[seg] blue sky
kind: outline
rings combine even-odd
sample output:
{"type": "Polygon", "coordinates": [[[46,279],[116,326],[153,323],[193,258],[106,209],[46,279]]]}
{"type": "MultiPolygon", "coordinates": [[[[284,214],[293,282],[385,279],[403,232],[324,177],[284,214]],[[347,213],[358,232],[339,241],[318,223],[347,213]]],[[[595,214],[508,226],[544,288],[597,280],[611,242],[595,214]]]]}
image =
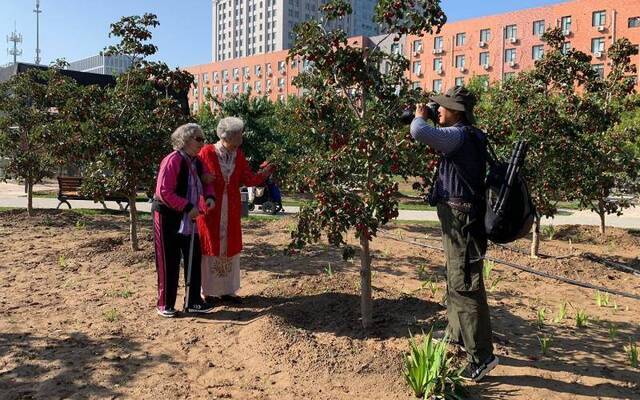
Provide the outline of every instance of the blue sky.
{"type": "MultiPolygon", "coordinates": [[[[186,66],[210,62],[211,54],[211,0],[41,0],[40,43],[42,63],[47,64],[58,57],[72,61],[94,55],[114,41],[108,38],[109,25],[124,15],[133,15],[152,12],[158,15],[160,25],[155,29],[153,42],[159,47],[158,59],[162,59],[171,66],[186,66]]],[[[15,20],[18,32],[23,34],[22,55],[18,61],[33,62],[35,57],[36,38],[35,0],[0,0],[0,37],[4,37],[13,31],[15,20]]],[[[450,22],[454,21],[561,2],[561,0],[442,0],[441,4],[450,22]]],[[[5,49],[0,49],[0,65],[10,62],[12,58],[7,54],[5,49]]],[[[4,40],[3,47],[9,47],[4,40]]]]}

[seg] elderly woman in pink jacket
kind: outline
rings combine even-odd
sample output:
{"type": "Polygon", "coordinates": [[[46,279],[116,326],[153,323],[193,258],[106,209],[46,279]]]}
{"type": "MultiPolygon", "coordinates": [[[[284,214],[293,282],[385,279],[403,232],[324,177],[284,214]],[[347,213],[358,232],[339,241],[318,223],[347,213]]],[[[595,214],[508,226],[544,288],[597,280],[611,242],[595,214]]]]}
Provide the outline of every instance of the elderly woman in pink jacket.
{"type": "Polygon", "coordinates": [[[171,140],[174,151],[165,157],[160,165],[152,209],[154,225],[154,235],[155,255],[158,280],[158,289],[157,312],[162,317],[174,317],[176,313],[175,306],[178,286],[180,261],[183,260],[185,280],[187,276],[187,268],[190,261],[192,265],[189,298],[185,301],[187,313],[205,313],[211,310],[212,306],[201,299],[201,253],[197,227],[194,220],[205,210],[214,207],[213,187],[208,169],[197,156],[204,143],[203,132],[199,125],[191,123],[179,126],[171,136],[171,140]],[[192,233],[195,233],[191,261],[189,257],[192,233]]]}

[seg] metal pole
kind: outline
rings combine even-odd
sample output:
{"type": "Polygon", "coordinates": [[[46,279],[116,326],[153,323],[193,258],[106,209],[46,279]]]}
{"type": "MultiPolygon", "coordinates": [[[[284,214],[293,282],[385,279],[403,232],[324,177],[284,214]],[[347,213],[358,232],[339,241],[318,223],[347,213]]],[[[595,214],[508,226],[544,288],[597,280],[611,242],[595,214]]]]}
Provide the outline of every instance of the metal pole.
{"type": "Polygon", "coordinates": [[[36,50],[35,65],[39,65],[41,60],[40,55],[41,49],[40,51],[39,42],[39,14],[43,12],[40,9],[40,0],[36,0],[36,9],[32,11],[36,13],[37,25],[37,30],[36,39],[37,43],[36,46],[36,50]]]}

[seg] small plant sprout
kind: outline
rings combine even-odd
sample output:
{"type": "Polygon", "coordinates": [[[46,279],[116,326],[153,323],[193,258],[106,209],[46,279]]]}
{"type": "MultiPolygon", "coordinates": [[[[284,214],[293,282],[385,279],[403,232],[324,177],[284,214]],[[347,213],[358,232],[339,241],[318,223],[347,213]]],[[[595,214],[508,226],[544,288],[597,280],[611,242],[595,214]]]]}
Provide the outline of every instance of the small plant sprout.
{"type": "Polygon", "coordinates": [[[613,307],[615,311],[618,311],[618,305],[616,301],[617,300],[613,300],[613,307]]]}
{"type": "Polygon", "coordinates": [[[112,308],[104,312],[104,318],[109,322],[113,322],[117,321],[120,317],[118,311],[114,308],[112,308]]]}
{"type": "Polygon", "coordinates": [[[547,308],[543,307],[537,310],[537,325],[539,329],[542,329],[544,326],[546,318],[546,309],[547,308]]]}
{"type": "Polygon", "coordinates": [[[638,368],[639,363],[638,348],[636,343],[631,341],[630,340],[629,345],[625,346],[624,345],[624,350],[627,356],[629,361],[632,368],[638,368]]]}
{"type": "Polygon", "coordinates": [[[491,283],[489,288],[488,290],[489,292],[493,292],[497,287],[500,282],[504,280],[504,277],[496,277],[491,283]]]}
{"type": "Polygon", "coordinates": [[[595,294],[595,300],[598,307],[605,307],[609,306],[610,301],[608,293],[603,293],[598,290],[597,290],[595,294]]]}
{"type": "Polygon", "coordinates": [[[435,297],[438,292],[440,288],[437,286],[437,282],[433,281],[430,279],[424,282],[423,282],[422,286],[423,288],[426,287],[430,290],[431,294],[431,296],[435,298],[435,297]]]}
{"type": "Polygon", "coordinates": [[[538,340],[539,340],[541,353],[544,356],[546,356],[552,342],[552,339],[548,337],[544,336],[545,337],[537,336],[538,340]]]}
{"type": "Polygon", "coordinates": [[[547,225],[543,227],[542,230],[543,235],[547,237],[549,241],[550,240],[553,240],[556,234],[556,230],[554,226],[552,225],[547,225]]]}
{"type": "Polygon", "coordinates": [[[78,219],[75,224],[75,227],[78,229],[84,229],[86,226],[85,222],[82,219],[78,219]]]}
{"type": "Polygon", "coordinates": [[[586,326],[588,322],[588,316],[585,310],[580,310],[578,311],[577,311],[575,319],[576,323],[576,327],[581,328],[587,327],[586,326]]]}
{"type": "Polygon", "coordinates": [[[558,312],[554,320],[555,323],[558,323],[562,321],[566,318],[567,312],[567,303],[565,302],[563,302],[560,306],[558,310],[558,312]]]}
{"type": "Polygon", "coordinates": [[[608,326],[608,335],[611,340],[613,340],[616,338],[618,331],[618,330],[617,326],[612,323],[609,323],[608,326]]]}
{"type": "Polygon", "coordinates": [[[334,274],[331,263],[327,263],[329,264],[324,268],[324,270],[328,277],[332,278],[334,274]]]}
{"type": "Polygon", "coordinates": [[[66,269],[67,265],[66,259],[64,255],[59,255],[58,260],[58,265],[60,268],[61,269],[66,269]]]}
{"type": "Polygon", "coordinates": [[[491,273],[495,265],[493,261],[485,259],[483,265],[483,278],[486,283],[489,279],[491,275],[491,273]]]}

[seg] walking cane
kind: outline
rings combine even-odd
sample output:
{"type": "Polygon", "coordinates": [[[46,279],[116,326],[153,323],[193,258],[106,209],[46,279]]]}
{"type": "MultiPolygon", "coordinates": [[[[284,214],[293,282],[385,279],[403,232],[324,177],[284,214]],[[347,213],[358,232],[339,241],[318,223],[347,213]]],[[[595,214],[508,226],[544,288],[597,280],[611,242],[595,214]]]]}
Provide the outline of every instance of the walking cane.
{"type": "Polygon", "coordinates": [[[191,281],[192,264],[193,258],[193,253],[195,232],[197,228],[194,220],[193,224],[190,240],[189,256],[188,261],[185,291],[184,310],[187,311],[188,309],[191,281]]]}

